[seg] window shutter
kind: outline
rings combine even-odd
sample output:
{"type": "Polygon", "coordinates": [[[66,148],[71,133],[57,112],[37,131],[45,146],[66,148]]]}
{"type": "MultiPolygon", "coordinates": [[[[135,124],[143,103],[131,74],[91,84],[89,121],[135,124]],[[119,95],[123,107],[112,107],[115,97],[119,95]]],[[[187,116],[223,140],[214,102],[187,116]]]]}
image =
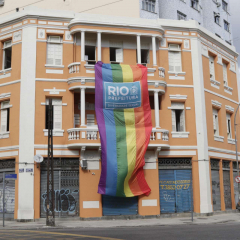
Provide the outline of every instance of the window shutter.
{"type": "Polygon", "coordinates": [[[210,74],[210,79],[214,79],[215,81],[215,74],[214,61],[214,57],[210,55],[209,56],[209,60],[210,74]]]}
{"type": "Polygon", "coordinates": [[[175,52],[169,51],[169,71],[174,72],[175,69],[174,64],[174,53],[175,52]]]}
{"type": "Polygon", "coordinates": [[[1,132],[7,132],[7,109],[3,109],[2,111],[1,109],[1,132]]]}
{"type": "Polygon", "coordinates": [[[227,76],[227,64],[223,63],[223,75],[224,85],[227,86],[228,85],[227,76]]]}
{"type": "Polygon", "coordinates": [[[174,57],[175,61],[175,72],[181,72],[182,71],[181,68],[181,52],[174,52],[175,59],[174,57]]]}
{"type": "Polygon", "coordinates": [[[123,49],[116,49],[116,62],[123,62],[123,49]]]}
{"type": "Polygon", "coordinates": [[[53,129],[62,129],[62,100],[60,99],[53,99],[52,103],[53,103],[54,106],[53,111],[54,111],[53,114],[53,120],[54,124],[53,125],[53,129]]]}
{"type": "Polygon", "coordinates": [[[183,109],[180,114],[180,132],[184,132],[185,130],[185,112],[183,109]]]}
{"type": "Polygon", "coordinates": [[[54,53],[55,57],[55,65],[62,65],[62,44],[54,44],[55,46],[55,55],[54,53]]]}
{"type": "Polygon", "coordinates": [[[95,115],[93,114],[87,114],[87,126],[91,126],[95,125],[95,115]]]}
{"type": "Polygon", "coordinates": [[[172,131],[175,132],[176,132],[176,117],[175,110],[172,110],[172,131]]]}
{"type": "Polygon", "coordinates": [[[47,64],[53,65],[54,63],[54,45],[50,43],[48,43],[47,46],[47,64]]]}

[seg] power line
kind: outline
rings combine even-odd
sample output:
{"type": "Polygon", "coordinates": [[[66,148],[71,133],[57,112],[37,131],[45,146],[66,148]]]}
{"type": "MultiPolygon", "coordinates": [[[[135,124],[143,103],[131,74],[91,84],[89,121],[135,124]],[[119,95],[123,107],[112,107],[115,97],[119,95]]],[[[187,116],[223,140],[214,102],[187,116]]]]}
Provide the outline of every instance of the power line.
{"type": "MultiPolygon", "coordinates": [[[[23,8],[37,3],[40,2],[44,1],[45,0],[41,0],[37,1],[33,3],[19,7],[19,8],[23,8]]],[[[6,12],[0,14],[1,15],[12,11],[16,10],[16,8],[11,10],[10,10],[6,12]]]]}
{"type": "Polygon", "coordinates": [[[80,13],[88,11],[102,7],[113,4],[119,2],[123,1],[124,0],[120,0],[113,2],[102,5],[101,5],[97,7],[92,8],[79,12],[80,13]]]}

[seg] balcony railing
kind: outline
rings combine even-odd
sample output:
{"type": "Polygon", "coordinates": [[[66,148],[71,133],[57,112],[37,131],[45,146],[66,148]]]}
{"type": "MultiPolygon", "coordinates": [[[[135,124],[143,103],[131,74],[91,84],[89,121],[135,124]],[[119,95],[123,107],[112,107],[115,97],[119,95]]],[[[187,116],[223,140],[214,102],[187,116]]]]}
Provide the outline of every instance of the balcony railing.
{"type": "Polygon", "coordinates": [[[158,68],[159,72],[159,77],[165,78],[165,68],[161,67],[158,68]]]}
{"type": "MultiPolygon", "coordinates": [[[[69,141],[74,140],[78,140],[82,139],[89,140],[98,140],[100,139],[100,135],[97,127],[88,127],[86,128],[73,128],[68,130],[68,139],[69,141]]],[[[157,140],[168,141],[169,139],[169,132],[168,130],[160,129],[152,129],[152,132],[150,138],[151,141],[159,141],[157,140]]]]}
{"type": "Polygon", "coordinates": [[[168,141],[169,139],[169,132],[168,130],[160,129],[154,129],[153,127],[152,132],[150,138],[151,141],[158,141],[156,140],[168,141]]]}
{"type": "Polygon", "coordinates": [[[75,73],[79,73],[80,69],[80,64],[82,63],[78,62],[74,62],[76,63],[70,63],[72,64],[68,65],[69,72],[70,74],[75,73]]]}

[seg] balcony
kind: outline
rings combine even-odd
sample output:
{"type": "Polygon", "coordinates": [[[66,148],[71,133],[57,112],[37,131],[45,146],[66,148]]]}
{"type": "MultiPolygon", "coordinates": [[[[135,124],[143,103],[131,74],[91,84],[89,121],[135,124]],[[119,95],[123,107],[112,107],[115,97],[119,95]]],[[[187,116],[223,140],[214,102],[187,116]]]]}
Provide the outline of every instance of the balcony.
{"type": "MultiPolygon", "coordinates": [[[[68,147],[71,148],[77,148],[81,146],[91,144],[91,146],[100,146],[100,135],[97,126],[90,126],[86,128],[74,128],[68,129],[68,147]]],[[[157,129],[153,128],[151,133],[149,147],[156,147],[156,145],[158,145],[164,147],[168,147],[169,141],[169,131],[167,130],[161,129],[157,129]]]]}

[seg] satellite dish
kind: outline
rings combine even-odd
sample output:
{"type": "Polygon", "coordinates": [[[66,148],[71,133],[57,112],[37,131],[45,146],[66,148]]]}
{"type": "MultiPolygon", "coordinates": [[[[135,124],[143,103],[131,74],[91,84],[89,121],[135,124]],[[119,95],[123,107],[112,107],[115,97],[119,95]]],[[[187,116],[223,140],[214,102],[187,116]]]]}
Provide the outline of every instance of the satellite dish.
{"type": "Polygon", "coordinates": [[[39,154],[38,154],[34,156],[34,161],[37,163],[41,163],[43,161],[43,157],[39,154]]]}

